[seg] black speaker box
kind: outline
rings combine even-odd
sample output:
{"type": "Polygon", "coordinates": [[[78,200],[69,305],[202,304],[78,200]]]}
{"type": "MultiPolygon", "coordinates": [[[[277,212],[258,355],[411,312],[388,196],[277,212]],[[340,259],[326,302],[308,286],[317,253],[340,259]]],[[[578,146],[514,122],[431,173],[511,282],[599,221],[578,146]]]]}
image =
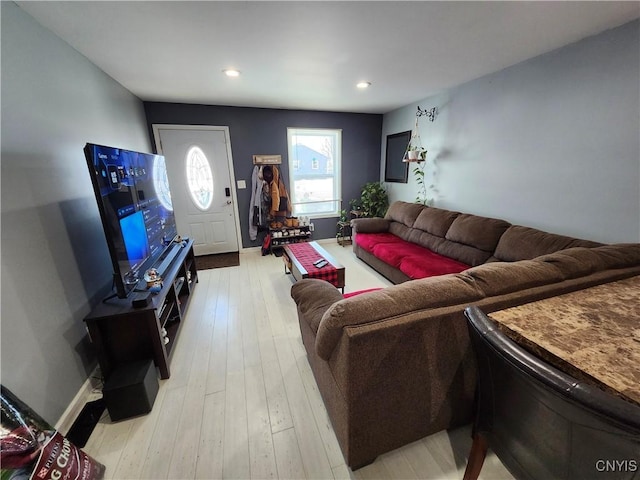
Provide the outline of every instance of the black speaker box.
{"type": "Polygon", "coordinates": [[[112,421],[117,421],[151,412],[159,387],[159,384],[155,367],[152,360],[145,360],[120,366],[111,373],[103,388],[103,398],[112,421]]]}

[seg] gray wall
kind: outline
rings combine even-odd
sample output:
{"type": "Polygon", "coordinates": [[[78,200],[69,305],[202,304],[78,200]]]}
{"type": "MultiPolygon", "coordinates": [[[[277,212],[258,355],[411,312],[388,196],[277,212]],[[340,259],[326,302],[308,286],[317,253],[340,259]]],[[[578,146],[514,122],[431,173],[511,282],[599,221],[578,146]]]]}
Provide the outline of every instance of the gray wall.
{"type": "MultiPolygon", "coordinates": [[[[348,209],[350,199],[359,198],[362,186],[368,182],[379,180],[378,175],[380,152],[380,137],[382,126],[382,115],[235,107],[145,102],[145,108],[151,136],[151,124],[213,125],[229,127],[234,168],[236,180],[245,180],[249,188],[237,190],[243,247],[259,246],[262,235],[254,242],[250,240],[248,230],[251,177],[253,168],[252,154],[282,154],[281,170],[285,184],[289,185],[287,145],[287,127],[327,128],[342,129],[342,190],[343,208],[348,209]]],[[[314,239],[335,238],[337,218],[323,218],[313,220],[315,228],[314,239]]]]}
{"type": "MultiPolygon", "coordinates": [[[[554,232],[605,242],[640,242],[640,33],[640,23],[635,21],[487,76],[384,115],[383,143],[387,134],[413,129],[417,104],[424,108],[438,107],[441,113],[433,123],[420,119],[420,134],[423,145],[429,150],[427,171],[435,206],[496,217],[554,232]]],[[[390,184],[391,199],[413,201],[417,192],[414,176],[410,173],[409,184],[390,184]]]]}
{"type": "Polygon", "coordinates": [[[110,281],[112,270],[83,151],[86,141],[150,152],[142,102],[49,31],[44,29],[12,2],[1,2],[2,160],[1,168],[2,286],[1,382],[52,424],[56,423],[95,365],[94,355],[90,351],[82,319],[110,281]]]}

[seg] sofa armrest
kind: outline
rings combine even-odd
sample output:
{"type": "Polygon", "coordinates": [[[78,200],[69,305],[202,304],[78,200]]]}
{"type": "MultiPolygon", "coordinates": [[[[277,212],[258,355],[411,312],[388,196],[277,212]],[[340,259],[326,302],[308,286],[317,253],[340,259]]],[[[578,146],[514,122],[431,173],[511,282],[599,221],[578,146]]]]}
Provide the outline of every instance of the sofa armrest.
{"type": "Polygon", "coordinates": [[[291,289],[291,296],[297,305],[299,318],[307,323],[313,332],[317,334],[320,322],[325,312],[335,303],[343,299],[342,295],[337,288],[328,282],[323,280],[309,278],[300,280],[293,285],[291,289]]]}
{"type": "Polygon", "coordinates": [[[351,220],[351,225],[354,232],[359,233],[377,233],[386,232],[389,230],[390,220],[377,217],[373,218],[363,218],[355,219],[351,220]]]}

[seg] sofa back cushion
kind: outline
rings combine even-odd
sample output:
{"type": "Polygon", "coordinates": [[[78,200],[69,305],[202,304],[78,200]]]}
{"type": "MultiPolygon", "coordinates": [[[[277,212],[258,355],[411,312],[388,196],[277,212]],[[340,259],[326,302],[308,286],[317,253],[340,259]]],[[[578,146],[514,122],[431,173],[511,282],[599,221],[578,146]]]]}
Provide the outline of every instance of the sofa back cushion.
{"type": "Polygon", "coordinates": [[[424,310],[463,303],[472,303],[482,298],[482,294],[477,288],[474,282],[465,277],[461,277],[457,275],[444,275],[446,276],[433,277],[407,282],[339,301],[329,308],[323,315],[316,337],[316,351],[321,358],[328,360],[340,338],[345,327],[376,322],[424,310]]]}
{"type": "Polygon", "coordinates": [[[389,232],[397,236],[406,241],[410,241],[411,235],[415,230],[401,222],[391,221],[389,227],[389,232]]]}
{"type": "Polygon", "coordinates": [[[503,220],[467,214],[460,214],[452,223],[446,234],[446,239],[455,242],[471,246],[483,251],[493,253],[501,237],[511,224],[503,220]]]}
{"type": "Polygon", "coordinates": [[[495,296],[562,281],[566,278],[561,271],[552,264],[533,260],[524,260],[505,265],[505,262],[494,262],[481,265],[467,270],[459,275],[467,275],[474,280],[478,288],[483,292],[486,297],[495,296]]]}
{"type": "Polygon", "coordinates": [[[432,207],[425,207],[420,213],[415,221],[412,229],[408,234],[406,240],[417,244],[438,253],[438,248],[445,240],[445,236],[449,228],[460,212],[456,212],[432,207]]]}
{"type": "Polygon", "coordinates": [[[490,258],[491,254],[471,246],[445,240],[442,243],[436,246],[436,252],[442,255],[446,256],[470,266],[475,266],[483,264],[490,258]]]}
{"type": "Polygon", "coordinates": [[[414,228],[428,233],[435,236],[444,238],[453,222],[460,213],[433,207],[426,207],[421,210],[413,225],[414,228]]]}
{"type": "Polygon", "coordinates": [[[433,242],[428,247],[433,249],[438,253],[454,259],[465,264],[475,266],[486,262],[491,256],[502,234],[509,228],[510,224],[503,220],[490,218],[467,214],[458,214],[452,222],[445,235],[445,241],[440,243],[433,242]]]}
{"type": "Polygon", "coordinates": [[[546,232],[529,227],[516,225],[512,225],[501,237],[495,250],[494,257],[501,261],[514,261],[530,259],[543,255],[574,247],[585,247],[590,248],[603,245],[599,243],[546,232]]]}
{"type": "Polygon", "coordinates": [[[591,249],[597,254],[604,265],[604,269],[614,269],[640,266],[640,243],[635,243],[631,244],[618,244],[604,245],[591,249]]]}
{"type": "Polygon", "coordinates": [[[413,228],[410,232],[407,241],[413,242],[434,252],[438,252],[439,247],[442,243],[447,241],[443,237],[437,236],[427,232],[425,232],[417,228],[413,228]]]}
{"type": "Polygon", "coordinates": [[[384,217],[385,219],[397,222],[411,228],[422,210],[426,208],[424,205],[399,201],[392,203],[384,217]]]}
{"type": "Polygon", "coordinates": [[[582,247],[574,247],[538,257],[534,260],[553,265],[562,272],[566,279],[571,279],[588,275],[594,272],[605,269],[605,263],[601,256],[596,253],[593,249],[582,247]]]}

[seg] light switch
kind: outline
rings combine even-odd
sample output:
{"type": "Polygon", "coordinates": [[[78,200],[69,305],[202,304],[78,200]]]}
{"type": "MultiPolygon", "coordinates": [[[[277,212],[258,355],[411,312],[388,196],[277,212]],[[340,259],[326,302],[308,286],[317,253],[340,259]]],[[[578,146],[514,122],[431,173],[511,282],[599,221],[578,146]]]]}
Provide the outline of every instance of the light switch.
{"type": "Polygon", "coordinates": [[[238,180],[237,183],[237,188],[240,189],[246,189],[246,181],[244,180],[238,180]]]}

